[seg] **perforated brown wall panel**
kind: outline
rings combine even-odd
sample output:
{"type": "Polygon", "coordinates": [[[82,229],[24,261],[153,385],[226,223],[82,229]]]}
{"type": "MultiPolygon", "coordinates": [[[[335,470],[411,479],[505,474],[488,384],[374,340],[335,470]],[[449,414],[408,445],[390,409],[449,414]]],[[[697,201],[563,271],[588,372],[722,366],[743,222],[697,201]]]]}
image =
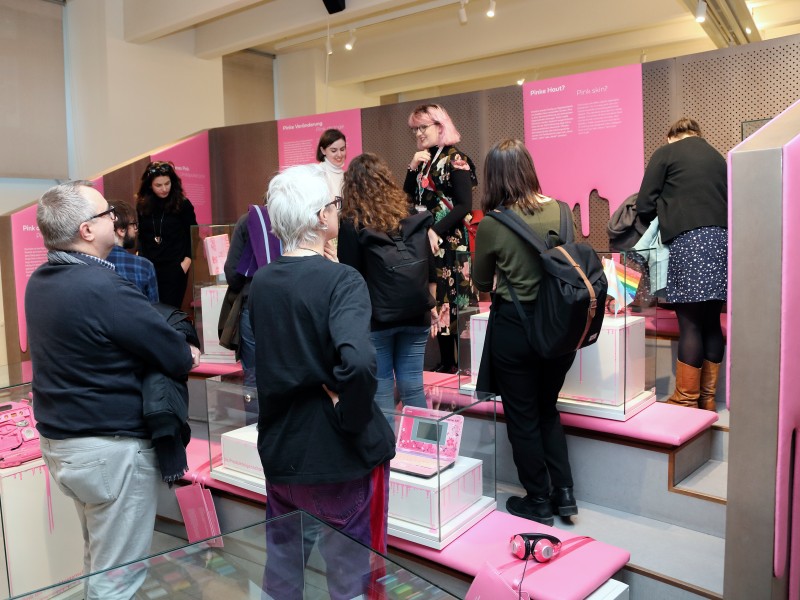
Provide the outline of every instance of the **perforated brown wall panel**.
{"type": "Polygon", "coordinates": [[[671,123],[682,116],[693,117],[699,122],[706,138],[724,155],[741,141],[742,122],[775,117],[800,97],[800,36],[789,36],[773,40],[645,64],[643,70],[645,160],[649,159],[653,151],[665,142],[666,133],[671,123]]]}

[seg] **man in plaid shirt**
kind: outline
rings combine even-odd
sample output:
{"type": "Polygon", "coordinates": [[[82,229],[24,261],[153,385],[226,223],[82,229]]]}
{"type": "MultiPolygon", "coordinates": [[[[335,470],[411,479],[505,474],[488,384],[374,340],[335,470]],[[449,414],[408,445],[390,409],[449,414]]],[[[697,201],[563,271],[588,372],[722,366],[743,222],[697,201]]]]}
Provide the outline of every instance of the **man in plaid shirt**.
{"type": "Polygon", "coordinates": [[[116,272],[121,276],[134,284],[147,296],[151,303],[159,303],[159,296],[155,270],[151,261],[143,257],[127,252],[135,247],[138,233],[137,215],[127,203],[118,200],[114,205],[117,218],[114,231],[116,244],[106,259],[116,266],[116,272]]]}

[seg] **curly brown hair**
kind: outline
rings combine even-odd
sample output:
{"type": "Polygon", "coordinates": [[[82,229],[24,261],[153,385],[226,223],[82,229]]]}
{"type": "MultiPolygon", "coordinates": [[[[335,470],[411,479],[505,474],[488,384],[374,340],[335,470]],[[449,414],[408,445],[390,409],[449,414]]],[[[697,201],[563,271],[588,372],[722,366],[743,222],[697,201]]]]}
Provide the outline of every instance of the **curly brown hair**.
{"type": "Polygon", "coordinates": [[[352,160],[344,175],[343,194],[345,208],[341,216],[351,219],[356,227],[367,227],[385,233],[397,233],[400,228],[400,221],[409,215],[409,200],[406,194],[397,184],[393,175],[385,161],[374,153],[363,153],[352,160]]]}

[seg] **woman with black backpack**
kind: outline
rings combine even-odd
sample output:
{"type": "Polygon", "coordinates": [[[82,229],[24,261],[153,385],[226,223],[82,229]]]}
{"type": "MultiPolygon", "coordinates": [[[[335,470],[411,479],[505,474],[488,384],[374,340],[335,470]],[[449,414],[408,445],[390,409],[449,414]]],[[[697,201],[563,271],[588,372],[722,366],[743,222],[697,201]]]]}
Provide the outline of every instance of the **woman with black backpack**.
{"type": "Polygon", "coordinates": [[[402,405],[426,407],[422,375],[427,337],[438,333],[438,315],[433,295],[436,289],[436,275],[427,231],[433,219],[429,212],[411,215],[407,196],[397,185],[387,164],[375,154],[365,153],[353,159],[345,173],[343,189],[345,204],[338,239],[338,257],[340,262],[353,266],[361,273],[366,281],[372,305],[371,338],[377,353],[377,375],[378,383],[375,400],[379,408],[385,412],[395,408],[394,391],[396,383],[402,405]]]}
{"type": "MultiPolygon", "coordinates": [[[[555,512],[564,518],[578,513],[573,491],[573,482],[566,441],[556,404],[559,392],[575,357],[575,351],[556,358],[543,358],[532,347],[523,322],[510,293],[512,286],[527,318],[532,319],[537,309],[536,300],[543,272],[541,258],[535,249],[496,218],[483,218],[478,228],[472,277],[478,291],[494,292],[477,385],[478,391],[495,393],[501,397],[514,460],[526,497],[509,497],[506,506],[509,513],[553,526],[555,512]]],[[[491,211],[504,208],[512,211],[542,238],[560,230],[562,212],[557,201],[543,195],[531,156],[521,140],[500,141],[490,149],[485,160],[483,209],[488,217],[491,211]]],[[[564,211],[571,222],[571,211],[564,211]]]]}

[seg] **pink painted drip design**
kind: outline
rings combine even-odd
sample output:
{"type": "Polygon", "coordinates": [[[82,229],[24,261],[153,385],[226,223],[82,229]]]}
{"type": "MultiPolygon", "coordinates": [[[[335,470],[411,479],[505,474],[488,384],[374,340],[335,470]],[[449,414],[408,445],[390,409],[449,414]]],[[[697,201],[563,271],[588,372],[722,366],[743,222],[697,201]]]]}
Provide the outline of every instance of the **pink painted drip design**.
{"type": "Polygon", "coordinates": [[[55,527],[52,499],[51,488],[51,482],[49,472],[46,466],[41,467],[45,478],[46,494],[49,533],[53,534],[55,527]]]}
{"type": "MultiPolygon", "coordinates": [[[[800,428],[800,399],[797,394],[800,383],[800,372],[796,367],[796,358],[800,352],[800,341],[796,334],[800,329],[800,320],[795,301],[800,290],[800,269],[791,240],[800,228],[800,137],[796,137],[783,148],[783,241],[781,305],[781,351],[779,375],[779,408],[776,477],[774,572],[776,578],[783,578],[789,561],[789,598],[800,598],[800,553],[787,550],[800,548],[800,447],[792,454],[792,441],[800,428]],[[788,488],[793,478],[795,483],[793,489],[788,488]],[[790,472],[794,459],[795,473],[790,472]]],[[[800,100],[786,111],[799,108],[800,100]]]]}

